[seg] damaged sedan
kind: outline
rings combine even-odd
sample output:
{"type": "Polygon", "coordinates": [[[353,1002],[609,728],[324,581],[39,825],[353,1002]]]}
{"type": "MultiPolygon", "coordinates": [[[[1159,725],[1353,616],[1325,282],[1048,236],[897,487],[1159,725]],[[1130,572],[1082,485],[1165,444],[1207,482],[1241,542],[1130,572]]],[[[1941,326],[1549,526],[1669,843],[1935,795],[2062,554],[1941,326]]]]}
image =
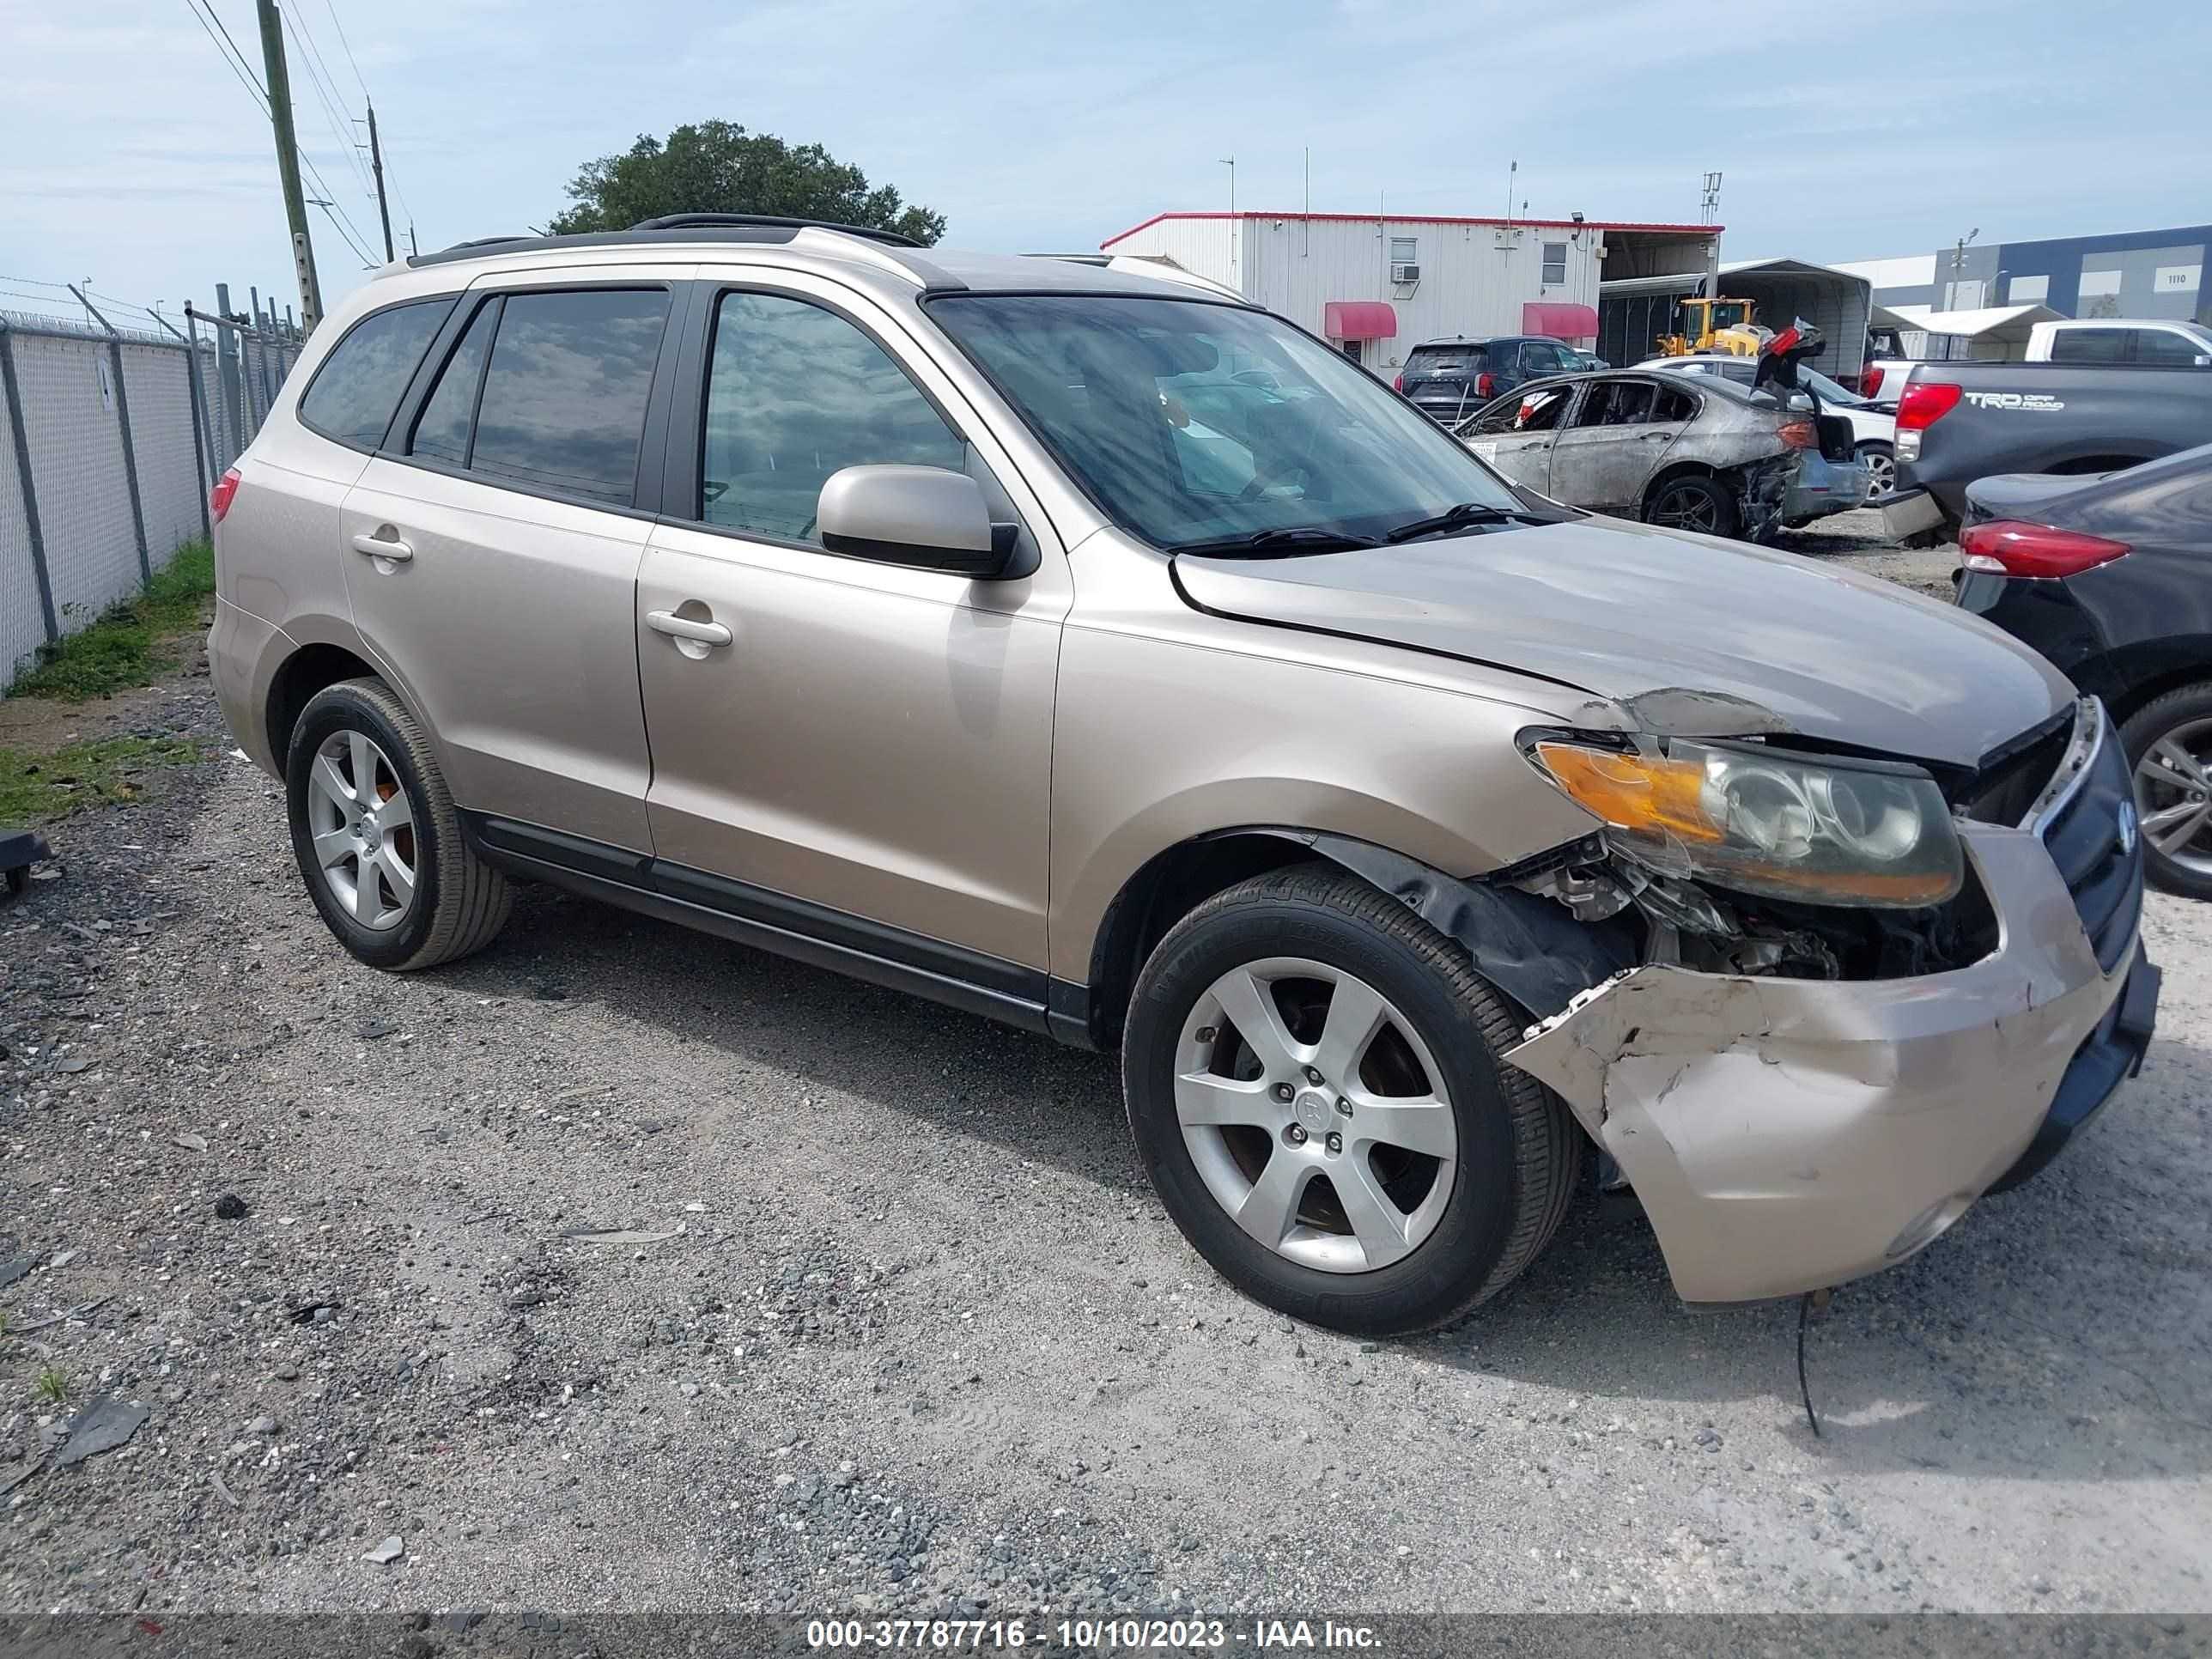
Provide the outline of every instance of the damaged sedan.
{"type": "MultiPolygon", "coordinates": [[[[246,754],[282,780],[304,891],[342,948],[380,969],[422,971],[489,944],[523,882],[549,884],[1117,1055],[1130,1129],[1168,1215],[1228,1280],[1270,1307],[1351,1332],[1404,1332],[1450,1321],[1512,1283],[1592,1184],[1635,1193],[1683,1298],[1732,1303],[1826,1288],[1924,1249],[1985,1192],[2031,1173],[2112,1095],[2148,1042],[2159,980],[2137,940],[2142,869],[2126,769],[2105,713],[2031,650],[1974,617],[1890,586],[1745,544],[1585,514],[1506,478],[1327,343],[1216,288],[1070,263],[963,255],[827,228],[713,218],[608,236],[471,244],[375,274],[319,328],[252,446],[216,492],[215,690],[246,754]],[[513,420],[544,338],[598,354],[626,392],[562,408],[558,433],[513,420]],[[468,469],[414,454],[410,434],[449,404],[480,428],[468,469]]],[[[895,1113],[922,1170],[976,1155],[969,1130],[895,1113]]],[[[1729,391],[1627,375],[1653,419],[1729,391]]],[[[973,1192],[948,1205],[917,1182],[882,1199],[972,1226],[973,1192]]],[[[1096,1111],[1066,1103],[1065,1133],[1096,1133],[1096,1111]]],[[[810,1133],[785,1101],[774,1132],[810,1133]]]]}
{"type": "Polygon", "coordinates": [[[1778,532],[1863,505],[1869,495],[1868,461],[1856,450],[1850,420],[1797,398],[1790,408],[1771,392],[1749,390],[1724,379],[1663,373],[1614,372],[1529,383],[1469,416],[1455,431],[1474,453],[1516,483],[1559,501],[1604,514],[1717,536],[1764,541],[1778,532]]]}

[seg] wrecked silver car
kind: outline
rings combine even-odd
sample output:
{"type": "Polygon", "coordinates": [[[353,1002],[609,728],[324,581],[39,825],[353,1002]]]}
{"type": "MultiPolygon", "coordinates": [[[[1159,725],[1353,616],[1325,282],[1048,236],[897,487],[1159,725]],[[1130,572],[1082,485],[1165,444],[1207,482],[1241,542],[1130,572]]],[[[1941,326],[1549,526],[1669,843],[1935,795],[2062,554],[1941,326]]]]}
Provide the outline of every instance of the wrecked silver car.
{"type": "Polygon", "coordinates": [[[1617,372],[1530,382],[1474,414],[1455,431],[1470,450],[1514,482],[1562,502],[1601,513],[1722,537],[1765,540],[1774,532],[1864,504],[1870,485],[1848,420],[1811,409],[1786,407],[1771,392],[1747,391],[1727,381],[1651,373],[1617,372]]]}

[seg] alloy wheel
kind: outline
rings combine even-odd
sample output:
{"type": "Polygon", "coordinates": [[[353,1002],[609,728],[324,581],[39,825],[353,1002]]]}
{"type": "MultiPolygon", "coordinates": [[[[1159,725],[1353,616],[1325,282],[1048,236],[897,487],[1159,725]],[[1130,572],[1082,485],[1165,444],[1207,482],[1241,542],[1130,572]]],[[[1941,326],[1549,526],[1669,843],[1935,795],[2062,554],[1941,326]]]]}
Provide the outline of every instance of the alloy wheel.
{"type": "Polygon", "coordinates": [[[1863,458],[1869,477],[1869,501],[1879,501],[1891,495],[1895,488],[1896,470],[1893,456],[1882,451],[1870,449],[1863,453],[1863,458]]]}
{"type": "Polygon", "coordinates": [[[417,856],[413,805],[387,754],[364,732],[341,729],[327,738],[317,750],[310,771],[307,795],[315,860],[324,882],[345,914],[363,927],[380,932],[399,926],[414,905],[417,884],[417,856]]]}
{"type": "Polygon", "coordinates": [[[1663,490],[1653,504],[1649,521],[1663,526],[1681,528],[1708,534],[1716,533],[1718,526],[1717,512],[1711,496],[1705,490],[1676,484],[1663,490]]]}
{"type": "Polygon", "coordinates": [[[2172,862],[2197,874],[2212,875],[2212,720],[2196,720],[2178,724],[2152,743],[2136,768],[2135,786],[2141,830],[2145,839],[2172,862]]]}
{"type": "Polygon", "coordinates": [[[1219,976],[1192,1007],[1177,1042],[1174,1097],[1185,1146],[1209,1192],[1245,1232],[1285,1260],[1341,1274],[1373,1271],[1411,1255],[1432,1232],[1450,1197],[1458,1154],[1456,1121],[1436,1060],[1403,1013],[1366,981],[1318,961],[1279,957],[1247,963],[1219,976]]]}

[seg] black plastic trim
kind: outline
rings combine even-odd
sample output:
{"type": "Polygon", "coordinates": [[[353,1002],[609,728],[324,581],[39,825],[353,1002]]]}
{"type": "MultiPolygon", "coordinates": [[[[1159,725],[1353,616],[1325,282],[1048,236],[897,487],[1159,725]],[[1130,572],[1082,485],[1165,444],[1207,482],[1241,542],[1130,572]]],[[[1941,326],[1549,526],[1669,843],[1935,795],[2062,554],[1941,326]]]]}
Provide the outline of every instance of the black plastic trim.
{"type": "Polygon", "coordinates": [[[995,549],[981,552],[925,547],[909,544],[824,532],[820,550],[878,563],[930,570],[982,580],[1000,576],[1006,562],[1006,556],[995,549]]]}
{"type": "Polygon", "coordinates": [[[544,879],[582,894],[1030,1030],[1074,1040],[1063,1028],[1072,1016],[1048,1018],[1048,977],[1043,971],[798,897],[675,863],[495,815],[463,811],[464,831],[485,860],[518,874],[544,879]]]}
{"type": "Polygon", "coordinates": [[[698,211],[658,216],[637,222],[629,228],[633,233],[678,229],[769,228],[788,230],[794,238],[799,230],[811,228],[833,231],[890,246],[919,250],[927,246],[901,233],[842,222],[792,216],[710,211],[698,211]]]}
{"type": "Polygon", "coordinates": [[[2016,1162],[1986,1190],[2002,1193],[2023,1183],[2051,1163],[2111,1100],[2123,1081],[2140,1072],[2154,1027],[2162,975],[2139,944],[2121,994],[2069,1064],[2038,1133],[2016,1162]]]}

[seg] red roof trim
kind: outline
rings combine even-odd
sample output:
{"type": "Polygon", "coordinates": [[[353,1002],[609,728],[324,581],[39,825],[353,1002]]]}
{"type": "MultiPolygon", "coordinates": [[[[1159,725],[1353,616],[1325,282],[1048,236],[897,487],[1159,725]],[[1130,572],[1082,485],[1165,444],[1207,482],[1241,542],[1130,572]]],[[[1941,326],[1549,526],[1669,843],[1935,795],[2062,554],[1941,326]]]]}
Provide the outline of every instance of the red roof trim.
{"type": "MultiPolygon", "coordinates": [[[[1474,226],[1522,226],[1549,229],[1587,229],[1719,235],[1724,226],[1657,222],[1553,220],[1386,213],[1379,216],[1386,222],[1474,226]]],[[[1277,219],[1295,222],[1375,223],[1379,216],[1368,214],[1239,211],[1234,215],[1215,210],[1181,210],[1158,213],[1139,224],[1105,240],[1099,246],[1103,249],[1157,223],[1170,220],[1277,219]]]]}

